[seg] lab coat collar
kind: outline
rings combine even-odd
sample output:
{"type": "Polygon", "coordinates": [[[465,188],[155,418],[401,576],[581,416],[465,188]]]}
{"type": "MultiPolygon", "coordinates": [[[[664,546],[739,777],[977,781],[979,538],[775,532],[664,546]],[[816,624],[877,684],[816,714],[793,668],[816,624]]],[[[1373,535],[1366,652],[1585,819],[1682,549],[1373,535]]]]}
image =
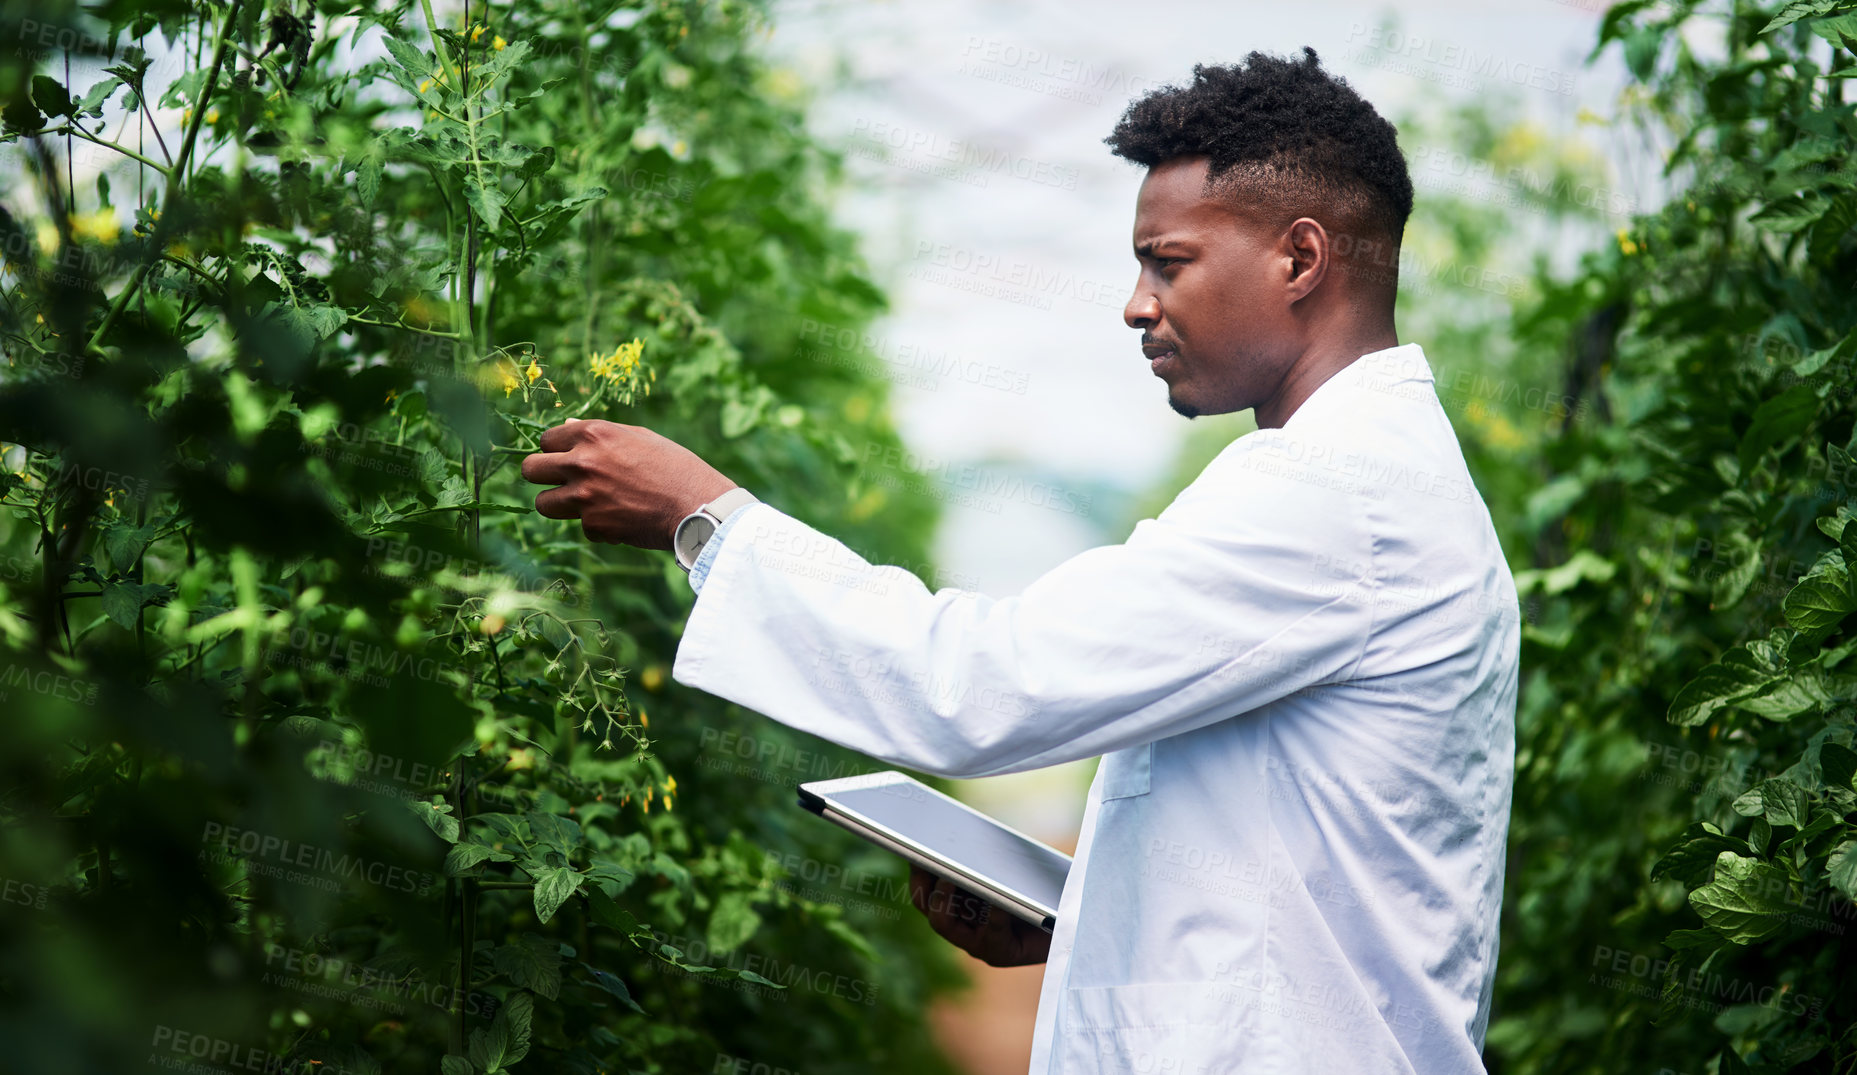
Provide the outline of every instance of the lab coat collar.
{"type": "MultiPolygon", "coordinates": [[[[1344,406],[1343,399],[1365,389],[1381,393],[1408,394],[1414,390],[1398,393],[1396,386],[1407,384],[1434,384],[1434,376],[1422,349],[1416,342],[1364,354],[1332,376],[1315,390],[1283,424],[1285,429],[1309,424],[1314,418],[1308,417],[1331,406],[1344,406]]],[[[1419,389],[1428,396],[1433,389],[1419,389]]]]}

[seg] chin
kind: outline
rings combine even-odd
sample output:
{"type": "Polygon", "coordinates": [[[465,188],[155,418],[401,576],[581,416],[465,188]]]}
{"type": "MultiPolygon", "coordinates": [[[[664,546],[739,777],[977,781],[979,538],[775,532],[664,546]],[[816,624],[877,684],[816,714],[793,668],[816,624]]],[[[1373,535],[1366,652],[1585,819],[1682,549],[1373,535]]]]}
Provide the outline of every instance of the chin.
{"type": "Polygon", "coordinates": [[[1177,397],[1170,391],[1167,401],[1170,407],[1178,414],[1190,420],[1198,417],[1201,413],[1199,408],[1177,397]]]}

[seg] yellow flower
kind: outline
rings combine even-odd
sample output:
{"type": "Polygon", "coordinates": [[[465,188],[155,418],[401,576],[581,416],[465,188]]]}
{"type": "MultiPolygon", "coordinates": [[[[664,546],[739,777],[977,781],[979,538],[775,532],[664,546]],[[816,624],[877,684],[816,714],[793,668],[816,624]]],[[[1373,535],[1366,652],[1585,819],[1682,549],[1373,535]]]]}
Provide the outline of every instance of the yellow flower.
{"type": "Polygon", "coordinates": [[[119,235],[120,225],[113,210],[100,209],[90,213],[72,214],[69,221],[72,233],[80,238],[87,238],[106,244],[113,243],[119,235]]]}
{"type": "Polygon", "coordinates": [[[474,45],[485,31],[485,27],[481,25],[477,25],[472,30],[470,36],[470,41],[474,45]]]}
{"type": "Polygon", "coordinates": [[[500,36],[493,37],[493,49],[499,51],[506,48],[507,42],[500,36]]]}
{"type": "Polygon", "coordinates": [[[498,362],[495,373],[505,392],[506,398],[523,384],[517,374],[517,370],[514,364],[505,359],[498,362]]]}
{"type": "Polygon", "coordinates": [[[1616,234],[1618,244],[1621,251],[1627,257],[1634,256],[1639,250],[1639,246],[1630,238],[1629,229],[1620,227],[1616,234]]]}
{"type": "Polygon", "coordinates": [[[422,81],[419,86],[419,92],[423,93],[430,89],[434,83],[433,80],[428,78],[428,79],[422,81]]]}
{"type": "Polygon", "coordinates": [[[541,376],[541,368],[533,359],[525,371],[527,380],[532,384],[541,376]]]}
{"type": "Polygon", "coordinates": [[[209,108],[205,116],[205,122],[210,125],[216,124],[219,118],[219,111],[215,108],[209,108]]]}
{"type": "Polygon", "coordinates": [[[649,727],[648,714],[641,708],[638,713],[639,722],[642,727],[649,727]]]}
{"type": "Polygon", "coordinates": [[[671,793],[675,793],[677,784],[674,775],[667,775],[667,783],[666,788],[667,794],[671,793]]]}
{"type": "Polygon", "coordinates": [[[590,369],[593,375],[617,383],[627,380],[638,368],[642,357],[643,343],[641,339],[636,338],[617,347],[610,356],[593,355],[590,362],[590,369]]]}

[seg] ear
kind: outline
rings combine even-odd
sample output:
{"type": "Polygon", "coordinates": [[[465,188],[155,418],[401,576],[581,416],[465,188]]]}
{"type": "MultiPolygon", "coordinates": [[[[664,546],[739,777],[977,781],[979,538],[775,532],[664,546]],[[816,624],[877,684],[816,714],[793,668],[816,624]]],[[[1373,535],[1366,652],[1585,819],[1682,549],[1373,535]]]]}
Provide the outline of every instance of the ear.
{"type": "Polygon", "coordinates": [[[1332,252],[1329,235],[1320,223],[1310,218],[1302,217],[1294,221],[1283,235],[1283,251],[1288,263],[1288,276],[1286,282],[1286,294],[1292,302],[1302,299],[1314,291],[1321,283],[1329,269],[1332,252]]]}

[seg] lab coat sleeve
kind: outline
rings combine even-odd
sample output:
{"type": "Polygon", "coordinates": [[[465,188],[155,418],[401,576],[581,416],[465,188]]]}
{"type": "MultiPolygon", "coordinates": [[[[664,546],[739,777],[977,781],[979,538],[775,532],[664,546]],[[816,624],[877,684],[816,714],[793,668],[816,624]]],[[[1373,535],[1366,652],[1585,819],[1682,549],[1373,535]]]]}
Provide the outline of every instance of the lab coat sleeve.
{"type": "Polygon", "coordinates": [[[1372,540],[1361,493],[1335,487],[1287,458],[1272,430],[1234,441],[1159,517],[1138,522],[1126,543],[1087,550],[1057,566],[1016,596],[1000,599],[951,588],[933,592],[902,568],[873,566],[841,543],[762,502],[745,507],[714,562],[687,623],[673,666],[673,679],[893,764],[950,777],[982,776],[1042,767],[1133,746],[1233,717],[1311,685],[1344,677],[1360,661],[1372,623],[1372,540]]]}

